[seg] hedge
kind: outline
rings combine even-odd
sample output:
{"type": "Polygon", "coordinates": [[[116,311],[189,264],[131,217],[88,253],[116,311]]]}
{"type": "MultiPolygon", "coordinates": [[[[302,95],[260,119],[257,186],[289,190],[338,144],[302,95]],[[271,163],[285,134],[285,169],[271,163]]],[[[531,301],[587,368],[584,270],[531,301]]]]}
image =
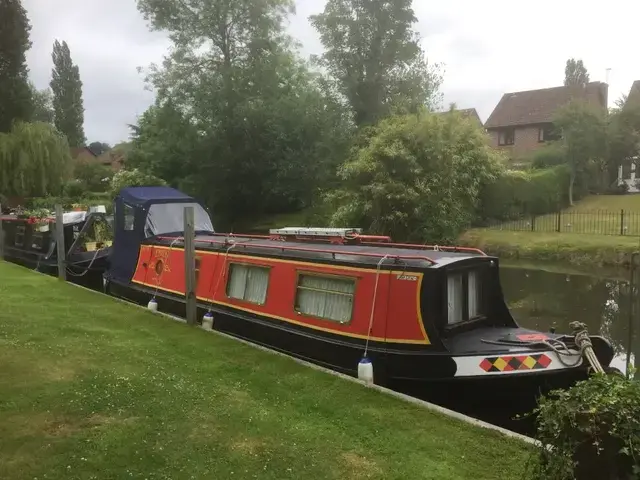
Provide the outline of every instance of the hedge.
{"type": "MultiPolygon", "coordinates": [[[[516,218],[525,215],[539,215],[556,211],[569,203],[567,194],[570,177],[569,168],[565,165],[545,169],[525,171],[518,171],[508,170],[494,182],[486,186],[482,192],[480,206],[480,218],[484,220],[504,220],[516,218]]],[[[575,192],[575,198],[579,197],[580,192],[575,192]]]]}

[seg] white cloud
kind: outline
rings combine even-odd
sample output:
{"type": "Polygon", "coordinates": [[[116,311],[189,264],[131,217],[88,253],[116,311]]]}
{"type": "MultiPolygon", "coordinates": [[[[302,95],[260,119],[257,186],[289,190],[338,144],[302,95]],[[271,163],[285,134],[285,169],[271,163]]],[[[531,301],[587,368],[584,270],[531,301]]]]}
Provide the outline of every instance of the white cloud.
{"type": "MultiPolygon", "coordinates": [[[[606,81],[606,69],[610,68],[610,103],[628,91],[633,81],[640,78],[640,62],[635,61],[633,48],[637,42],[636,24],[640,14],[640,4],[623,0],[610,0],[604,9],[584,1],[568,0],[539,0],[532,4],[501,0],[481,2],[471,0],[450,0],[446,2],[430,2],[419,0],[414,2],[418,30],[429,60],[444,65],[443,104],[456,102],[460,108],[476,107],[483,119],[487,118],[504,92],[557,86],[563,82],[565,60],[570,57],[582,58],[593,80],[606,81]]],[[[54,39],[67,40],[74,60],[79,66],[84,85],[85,113],[85,130],[88,139],[116,143],[127,138],[128,128],[153,100],[153,94],[144,90],[144,82],[136,67],[160,61],[169,44],[164,35],[150,32],[132,0],[111,0],[107,3],[88,0],[22,0],[31,20],[33,47],[28,56],[32,77],[39,88],[48,86],[51,68],[51,50],[54,39]]],[[[322,52],[318,36],[308,21],[308,16],[323,10],[323,0],[297,0],[297,14],[290,19],[289,32],[303,44],[301,51],[305,56],[322,52]]]]}

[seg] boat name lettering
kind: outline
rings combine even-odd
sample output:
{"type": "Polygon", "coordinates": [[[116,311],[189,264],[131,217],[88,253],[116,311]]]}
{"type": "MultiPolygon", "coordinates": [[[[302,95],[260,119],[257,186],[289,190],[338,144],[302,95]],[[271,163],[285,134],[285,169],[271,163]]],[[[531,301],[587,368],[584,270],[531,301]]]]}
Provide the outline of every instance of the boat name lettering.
{"type": "Polygon", "coordinates": [[[398,280],[412,281],[416,281],[418,280],[418,276],[414,275],[400,274],[396,276],[398,280]]]}

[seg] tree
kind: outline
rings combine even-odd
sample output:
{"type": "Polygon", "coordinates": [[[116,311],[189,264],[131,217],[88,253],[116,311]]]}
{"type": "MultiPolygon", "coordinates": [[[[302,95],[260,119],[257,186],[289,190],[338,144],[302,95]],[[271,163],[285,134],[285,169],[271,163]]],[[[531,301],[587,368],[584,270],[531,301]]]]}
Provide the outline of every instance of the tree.
{"type": "Polygon", "coordinates": [[[85,185],[86,189],[91,192],[104,192],[109,188],[111,179],[113,177],[114,173],[112,169],[95,161],[79,160],[75,164],[73,170],[73,178],[85,185]]]}
{"type": "Polygon", "coordinates": [[[28,70],[26,62],[26,52],[32,46],[29,38],[31,27],[26,12],[22,5],[20,0],[0,0],[0,17],[1,21],[0,34],[0,91],[2,97],[0,101],[0,133],[10,131],[14,121],[27,120],[32,116],[31,92],[28,80],[28,70]]]}
{"type": "Polygon", "coordinates": [[[411,28],[417,20],[411,7],[412,0],[328,0],[323,13],[311,17],[311,22],[318,31],[326,52],[317,61],[326,68],[351,107],[356,124],[360,126],[373,124],[380,119],[393,113],[416,112],[421,106],[433,106],[441,79],[436,68],[430,66],[424,57],[417,34],[411,28]]]}
{"type": "Polygon", "coordinates": [[[576,60],[573,58],[567,60],[565,70],[565,77],[564,86],[586,86],[589,82],[589,75],[584,65],[582,60],[576,60]]]}
{"type": "Polygon", "coordinates": [[[231,227],[233,223],[263,213],[279,213],[295,210],[312,202],[324,180],[334,175],[351,128],[345,111],[322,79],[311,73],[307,65],[293,54],[283,24],[292,8],[291,0],[221,0],[217,2],[154,0],[138,0],[138,6],[154,28],[168,31],[174,45],[162,68],[152,67],[149,79],[158,92],[157,104],[144,114],[133,130],[134,148],[128,158],[128,163],[155,174],[206,202],[216,214],[216,224],[231,227]]]}
{"type": "Polygon", "coordinates": [[[570,169],[570,179],[568,187],[569,204],[573,206],[573,196],[576,180],[581,180],[583,187],[588,181],[589,168],[606,157],[606,127],[603,113],[598,109],[582,101],[575,100],[570,102],[558,112],[553,123],[562,131],[562,143],[566,159],[570,169]]]}
{"type": "Polygon", "coordinates": [[[55,115],[55,124],[59,131],[66,135],[71,147],[79,147],[84,146],[86,141],[84,133],[84,111],[82,95],[82,86],[78,66],[73,63],[68,45],[63,40],[62,45],[57,39],[54,43],[52,57],[54,65],[50,85],[53,92],[53,103],[55,115]]]}
{"type": "MultiPolygon", "coordinates": [[[[640,105],[624,102],[618,102],[619,107],[612,110],[608,118],[607,129],[608,151],[608,170],[609,178],[617,178],[618,171],[618,167],[622,165],[629,165],[633,162],[637,162],[638,157],[640,154],[640,105]]],[[[635,169],[638,171],[638,164],[635,169]]]]}
{"type": "Polygon", "coordinates": [[[94,154],[98,156],[110,150],[112,148],[111,147],[108,143],[96,141],[89,144],[88,147],[94,154]]]}
{"type": "Polygon", "coordinates": [[[375,234],[389,234],[398,240],[441,242],[453,241],[464,227],[474,218],[483,186],[496,178],[502,169],[500,155],[489,147],[484,132],[476,123],[464,118],[457,111],[445,116],[426,113],[388,118],[368,130],[351,157],[340,167],[340,176],[344,183],[340,189],[329,196],[328,201],[336,208],[331,222],[336,225],[362,227],[375,234]]]}
{"type": "Polygon", "coordinates": [[[38,90],[33,84],[30,84],[33,106],[31,120],[35,122],[42,122],[52,124],[54,123],[54,114],[52,96],[51,90],[49,89],[38,90]]]}
{"type": "Polygon", "coordinates": [[[56,195],[60,194],[64,181],[68,178],[71,165],[71,160],[69,148],[67,141],[52,125],[44,123],[32,123],[16,122],[10,133],[6,134],[0,134],[0,191],[7,195],[13,195],[27,197],[35,196],[56,195]]]}

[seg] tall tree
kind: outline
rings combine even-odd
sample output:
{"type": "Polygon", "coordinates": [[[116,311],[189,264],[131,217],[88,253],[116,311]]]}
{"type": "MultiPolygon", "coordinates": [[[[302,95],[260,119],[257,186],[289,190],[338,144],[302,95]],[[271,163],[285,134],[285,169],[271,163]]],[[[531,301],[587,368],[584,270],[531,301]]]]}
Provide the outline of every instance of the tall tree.
{"type": "Polygon", "coordinates": [[[31,91],[28,81],[28,71],[26,61],[26,52],[31,46],[29,35],[31,28],[26,12],[22,5],[20,0],[0,0],[0,111],[0,132],[8,132],[15,120],[28,120],[32,114],[31,91]]]}
{"type": "Polygon", "coordinates": [[[152,172],[207,202],[216,214],[216,226],[262,213],[285,212],[308,205],[323,179],[335,172],[350,126],[346,112],[320,81],[293,53],[283,24],[294,3],[290,0],[181,0],[138,0],[138,7],[154,28],[169,32],[173,45],[171,53],[161,67],[152,68],[149,78],[157,92],[158,103],[144,115],[134,130],[134,148],[127,160],[129,164],[152,172]]]}
{"type": "Polygon", "coordinates": [[[567,60],[565,68],[565,75],[564,86],[586,86],[589,82],[589,75],[584,65],[582,60],[575,60],[573,57],[567,60]]]}
{"type": "Polygon", "coordinates": [[[111,147],[108,143],[96,141],[89,144],[88,147],[94,154],[99,156],[100,155],[111,149],[111,147]]]}
{"type": "Polygon", "coordinates": [[[582,101],[572,101],[559,111],[553,122],[562,132],[562,143],[570,170],[570,181],[568,187],[569,204],[573,205],[574,189],[577,180],[585,181],[590,166],[606,157],[606,123],[602,111],[582,101]]]}
{"type": "Polygon", "coordinates": [[[47,88],[42,90],[38,90],[35,85],[31,84],[31,91],[33,107],[31,119],[32,121],[41,122],[52,124],[54,123],[54,114],[51,89],[47,88]]]}
{"type": "Polygon", "coordinates": [[[66,135],[70,146],[75,147],[84,146],[86,139],[84,133],[84,111],[82,95],[82,85],[78,66],[73,63],[68,45],[63,40],[62,45],[57,39],[54,43],[52,56],[54,65],[50,85],[53,92],[53,103],[55,115],[55,124],[59,131],[66,135]]]}
{"type": "Polygon", "coordinates": [[[411,7],[412,0],[328,0],[323,13],[311,17],[311,22],[318,31],[326,51],[317,61],[327,69],[351,107],[357,125],[373,124],[379,119],[392,113],[414,113],[422,106],[432,106],[441,80],[436,67],[429,65],[419,44],[419,39],[412,27],[417,20],[411,7]]]}

